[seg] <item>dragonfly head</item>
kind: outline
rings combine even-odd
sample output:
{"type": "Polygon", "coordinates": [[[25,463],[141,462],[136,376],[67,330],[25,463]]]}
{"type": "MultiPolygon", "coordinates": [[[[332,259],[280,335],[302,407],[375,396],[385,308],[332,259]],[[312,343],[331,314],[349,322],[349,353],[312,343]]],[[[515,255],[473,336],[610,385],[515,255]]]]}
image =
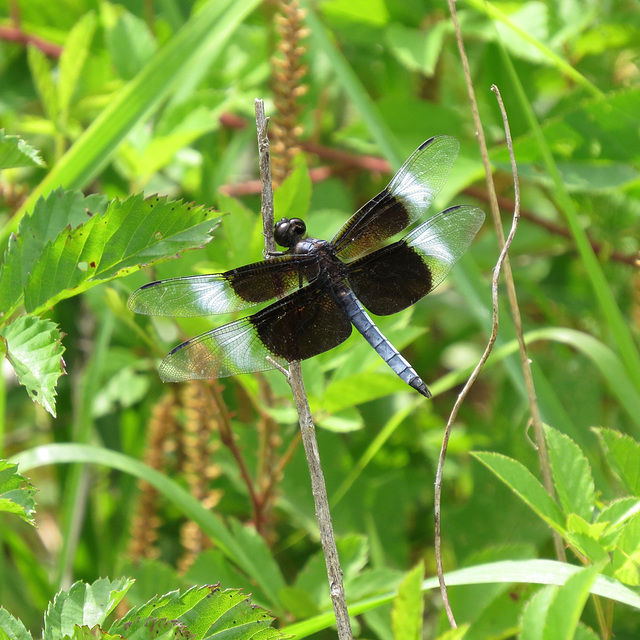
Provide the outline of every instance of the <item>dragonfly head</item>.
{"type": "Polygon", "coordinates": [[[306,232],[306,226],[303,220],[299,218],[294,218],[290,219],[286,218],[282,218],[275,226],[274,237],[277,244],[284,247],[290,248],[295,246],[302,238],[306,232]]]}

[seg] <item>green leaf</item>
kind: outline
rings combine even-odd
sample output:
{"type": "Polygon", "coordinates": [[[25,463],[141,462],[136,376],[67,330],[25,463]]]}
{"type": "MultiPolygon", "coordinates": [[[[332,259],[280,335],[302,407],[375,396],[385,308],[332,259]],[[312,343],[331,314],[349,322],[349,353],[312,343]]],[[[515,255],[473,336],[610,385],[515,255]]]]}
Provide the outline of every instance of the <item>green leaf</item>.
{"type": "Polygon", "coordinates": [[[28,278],[25,290],[25,307],[31,312],[48,308],[62,299],[78,294],[95,285],[138,270],[141,266],[176,256],[179,252],[200,247],[211,239],[210,233],[220,220],[211,216],[212,210],[179,201],[171,201],[166,197],[152,196],[146,199],[140,194],[122,200],[112,201],[104,215],[95,215],[84,224],[68,231],[64,231],[45,247],[28,278]]]}
{"type": "Polygon", "coordinates": [[[197,523],[206,535],[210,537],[217,547],[231,561],[247,573],[247,575],[259,585],[265,595],[273,602],[277,602],[277,595],[270,592],[269,587],[272,583],[273,577],[264,578],[262,565],[252,557],[230,532],[225,523],[217,514],[203,507],[201,503],[177,483],[166,476],[131,457],[103,447],[73,444],[51,444],[25,451],[12,457],[11,461],[17,463],[23,471],[44,465],[77,462],[101,465],[119,470],[151,484],[185,516],[197,523]]]}
{"type": "MultiPolygon", "coordinates": [[[[212,582],[211,576],[215,576],[216,582],[242,588],[253,594],[253,599],[262,604],[272,602],[272,598],[262,593],[262,589],[256,586],[256,581],[246,575],[218,549],[209,549],[199,554],[183,578],[187,584],[208,584],[212,582]]],[[[159,592],[156,587],[152,593],[159,592]]]]}
{"type": "Polygon", "coordinates": [[[170,620],[174,624],[183,625],[189,638],[196,640],[219,637],[243,639],[244,638],[276,639],[290,637],[277,630],[270,628],[273,617],[260,607],[251,604],[250,598],[239,589],[229,589],[222,591],[218,586],[192,587],[185,592],[177,590],[161,596],[157,596],[145,604],[130,610],[121,620],[115,622],[108,631],[113,634],[120,634],[126,638],[137,637],[137,629],[150,620],[156,623],[163,620],[170,620]]]}
{"type": "Polygon", "coordinates": [[[636,427],[637,433],[640,433],[640,394],[633,381],[626,371],[623,362],[611,348],[587,333],[566,328],[551,327],[533,331],[526,335],[527,344],[539,340],[551,340],[566,344],[586,355],[596,366],[607,383],[609,388],[636,427]]]}
{"type": "Polygon", "coordinates": [[[5,135],[4,130],[0,130],[0,169],[5,169],[19,167],[31,167],[35,166],[44,167],[46,164],[39,154],[39,152],[17,136],[9,135],[5,135]]]}
{"type": "Polygon", "coordinates": [[[283,217],[291,218],[296,217],[304,218],[308,211],[311,198],[311,182],[307,166],[304,162],[299,162],[297,166],[274,193],[274,209],[276,221],[283,217]]]}
{"type": "Polygon", "coordinates": [[[257,533],[254,527],[248,525],[244,525],[236,520],[231,520],[231,532],[235,537],[244,550],[252,559],[256,563],[261,567],[262,578],[269,593],[271,601],[275,603],[280,609],[281,605],[279,599],[279,592],[286,584],[286,583],[272,552],[267,545],[263,537],[257,533]]]}
{"type": "Polygon", "coordinates": [[[570,577],[564,585],[558,589],[550,605],[546,615],[544,631],[542,636],[542,640],[573,640],[580,617],[594,581],[598,575],[598,570],[595,566],[582,570],[570,577]]]}
{"type": "Polygon", "coordinates": [[[602,448],[608,463],[629,491],[635,496],[640,496],[640,444],[629,436],[613,430],[599,428],[594,430],[599,439],[602,448]]]}
{"type": "Polygon", "coordinates": [[[549,609],[552,603],[556,593],[556,589],[552,587],[546,587],[533,595],[529,600],[525,606],[521,620],[521,633],[518,640],[542,640],[544,632],[544,624],[549,609]]]}
{"type": "Polygon", "coordinates": [[[33,639],[30,633],[19,619],[14,618],[7,610],[0,606],[0,634],[4,639],[13,640],[33,640],[33,639]]]}
{"type": "Polygon", "coordinates": [[[76,626],[70,640],[122,640],[123,637],[138,640],[188,640],[188,635],[183,625],[177,624],[171,620],[158,620],[149,618],[126,630],[126,634],[120,635],[115,635],[107,633],[97,625],[92,628],[85,626],[76,626]]]}
{"type": "Polygon", "coordinates": [[[364,372],[355,374],[347,377],[334,380],[328,385],[320,403],[312,402],[312,410],[320,409],[332,414],[349,408],[358,405],[402,391],[410,391],[409,387],[399,378],[391,373],[364,372]]]}
{"type": "Polygon", "coordinates": [[[109,100],[109,104],[84,132],[33,192],[17,213],[0,232],[0,248],[4,244],[24,214],[32,209],[39,197],[47,194],[61,185],[67,188],[83,188],[108,163],[116,149],[137,124],[145,120],[180,83],[182,74],[197,57],[206,52],[206,63],[212,65],[217,57],[224,49],[230,37],[250,12],[259,4],[259,0],[247,0],[243,2],[234,2],[230,0],[209,0],[200,4],[185,26],[158,51],[140,73],[109,100]]]}
{"type": "Polygon", "coordinates": [[[77,84],[84,65],[95,30],[96,21],[94,12],[89,12],[84,15],[74,26],[68,34],[63,51],[59,59],[57,88],[58,98],[58,108],[61,114],[67,114],[77,84]]]}
{"type": "Polygon", "coordinates": [[[471,454],[484,464],[528,505],[548,524],[561,534],[565,533],[564,517],[558,506],[542,485],[527,468],[517,461],[499,454],[487,452],[471,452],[471,454]]]}
{"type": "Polygon", "coordinates": [[[624,497],[616,500],[607,505],[604,509],[601,510],[596,519],[596,523],[609,523],[609,527],[620,527],[632,517],[636,514],[640,512],[640,499],[633,497],[624,497]]]}
{"type": "Polygon", "coordinates": [[[23,218],[19,226],[18,234],[11,236],[4,258],[4,262],[0,267],[0,318],[9,316],[21,303],[28,277],[41,257],[45,245],[53,240],[67,227],[74,228],[84,223],[90,216],[106,209],[106,197],[97,195],[86,197],[78,191],[66,191],[59,189],[50,194],[46,199],[39,199],[32,214],[23,218]]]}
{"type": "MultiPolygon", "coordinates": [[[[342,89],[343,89],[364,122],[371,136],[394,167],[400,167],[404,159],[394,135],[363,85],[361,80],[349,64],[344,55],[335,44],[334,40],[330,38],[325,27],[314,12],[314,8],[308,0],[303,0],[301,5],[305,7],[306,13],[305,20],[311,31],[311,36],[316,50],[327,57],[330,67],[342,89]]],[[[369,11],[371,16],[375,14],[368,3],[365,11],[369,11]]],[[[349,0],[343,0],[341,6],[344,7],[349,4],[349,0]]],[[[322,6],[323,13],[326,13],[326,6],[322,6]]]]}
{"type": "MultiPolygon", "coordinates": [[[[571,576],[583,570],[578,567],[556,561],[537,559],[532,560],[502,561],[478,565],[446,573],[445,580],[448,586],[479,584],[514,583],[554,585],[564,585],[571,576]]],[[[618,581],[603,575],[597,575],[590,589],[591,593],[620,602],[640,610],[640,596],[618,581]]],[[[314,633],[329,627],[336,622],[332,612],[322,614],[291,625],[285,628],[287,632],[297,634],[296,638],[310,637],[314,633]]],[[[368,596],[362,600],[350,602],[349,607],[350,614],[354,616],[391,602],[397,592],[391,591],[376,597],[368,596]]],[[[424,579],[422,586],[423,590],[439,588],[438,577],[424,579]]]]}
{"type": "MultiPolygon", "coordinates": [[[[586,275],[607,325],[611,337],[615,342],[619,355],[634,386],[636,391],[640,390],[640,353],[628,326],[628,321],[622,312],[587,235],[586,231],[580,221],[576,204],[566,188],[552,152],[545,138],[533,108],[522,85],[521,79],[504,49],[502,49],[505,65],[530,129],[533,131],[537,146],[547,172],[553,179],[553,194],[559,208],[563,212],[573,240],[577,249],[586,275]]],[[[610,120],[619,122],[632,123],[636,121],[635,115],[619,110],[610,110],[610,120]]],[[[602,100],[606,108],[610,108],[602,93],[596,88],[597,94],[602,100]]],[[[490,4],[484,1],[483,6],[490,4]]],[[[477,7],[477,2],[472,0],[477,7]]]]}
{"type": "MultiPolygon", "coordinates": [[[[485,13],[495,21],[501,23],[515,33],[523,42],[538,50],[543,59],[550,65],[554,67],[561,73],[569,77],[580,86],[595,96],[603,97],[602,91],[577,70],[574,65],[564,59],[539,39],[529,34],[528,25],[521,26],[498,7],[501,5],[493,4],[485,0],[469,0],[469,4],[480,12],[485,13]]],[[[541,4],[539,3],[526,3],[530,4],[541,4]]]]}
{"type": "Polygon", "coordinates": [[[101,7],[103,20],[106,24],[106,42],[110,56],[120,76],[127,81],[133,79],[137,73],[141,71],[146,63],[151,59],[157,48],[156,42],[148,26],[144,21],[118,6],[104,3],[101,7]]]}
{"type": "Polygon", "coordinates": [[[17,465],[10,463],[5,460],[0,460],[0,511],[14,513],[30,524],[35,526],[35,522],[34,517],[36,505],[35,501],[33,497],[37,491],[25,477],[17,473],[17,465]]]}
{"type": "Polygon", "coordinates": [[[336,19],[350,21],[375,26],[383,26],[389,21],[389,13],[384,0],[329,0],[323,3],[322,8],[323,14],[330,16],[336,19]]]}
{"type": "Polygon", "coordinates": [[[419,29],[413,29],[397,23],[391,23],[385,33],[385,40],[391,51],[402,65],[411,71],[417,71],[428,77],[433,76],[441,52],[445,34],[450,30],[449,22],[441,21],[425,30],[419,29]]]}
{"type": "Polygon", "coordinates": [[[603,544],[592,536],[581,532],[570,532],[566,534],[566,540],[582,555],[589,559],[590,563],[594,564],[599,563],[603,564],[608,564],[610,560],[608,551],[603,544]]]}
{"type": "Polygon", "coordinates": [[[59,115],[57,91],[53,79],[51,65],[45,54],[33,45],[28,45],[28,61],[32,78],[46,114],[53,123],[57,124],[59,115]]]}
{"type": "Polygon", "coordinates": [[[424,563],[420,562],[415,568],[408,572],[398,589],[398,594],[394,600],[391,614],[393,632],[395,640],[420,640],[422,636],[424,601],[421,586],[424,575],[424,563]]]}
{"type": "MultiPolygon", "coordinates": [[[[303,599],[293,603],[293,610],[286,607],[288,611],[299,611],[302,617],[331,608],[330,594],[327,585],[326,561],[322,552],[318,551],[308,559],[303,568],[298,572],[294,587],[281,590],[289,600],[299,596],[303,599]],[[301,613],[306,608],[306,614],[301,613]]],[[[363,536],[355,535],[337,538],[336,542],[344,580],[345,590],[352,595],[352,585],[363,575],[363,571],[368,559],[368,540],[363,536]]],[[[366,580],[366,587],[375,589],[375,581],[369,576],[366,580]]],[[[388,576],[384,583],[388,584],[388,576]]]]}
{"type": "Polygon", "coordinates": [[[61,343],[62,334],[54,322],[27,315],[18,318],[10,324],[0,329],[0,335],[6,342],[7,358],[11,364],[21,384],[26,387],[29,396],[40,404],[55,417],[55,389],[58,378],[64,373],[64,363],[62,356],[64,349],[61,343]]]}
{"type": "Polygon", "coordinates": [[[630,520],[626,522],[615,548],[612,562],[614,571],[613,575],[622,582],[636,587],[640,585],[640,513],[636,513],[630,520]]]}
{"type": "Polygon", "coordinates": [[[595,503],[595,486],[588,461],[578,446],[567,436],[545,424],[545,434],[548,444],[548,448],[554,483],[559,500],[566,514],[574,513],[580,516],[589,523],[595,503]]]}
{"type": "Polygon", "coordinates": [[[111,581],[104,578],[100,578],[90,585],[80,581],[73,584],[69,590],[58,593],[48,607],[45,614],[43,640],[58,640],[65,636],[73,636],[75,625],[93,627],[97,625],[102,625],[107,617],[124,597],[133,583],[131,579],[123,578],[111,581]]]}
{"type": "Polygon", "coordinates": [[[600,640],[600,636],[591,629],[582,623],[579,623],[574,636],[573,640],[600,640]]]}

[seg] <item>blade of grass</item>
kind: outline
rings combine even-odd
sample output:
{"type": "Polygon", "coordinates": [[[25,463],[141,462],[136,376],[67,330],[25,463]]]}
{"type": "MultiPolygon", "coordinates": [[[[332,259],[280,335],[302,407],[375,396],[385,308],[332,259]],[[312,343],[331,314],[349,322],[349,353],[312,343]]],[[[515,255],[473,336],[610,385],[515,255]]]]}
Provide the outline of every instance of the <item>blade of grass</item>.
{"type": "MultiPolygon", "coordinates": [[[[451,586],[459,585],[511,583],[554,585],[561,586],[573,575],[582,570],[580,567],[552,560],[535,559],[531,560],[502,561],[478,565],[446,573],[447,584],[451,586]]],[[[590,592],[640,610],[640,596],[620,582],[603,575],[598,575],[590,588],[590,592]]],[[[295,634],[297,638],[304,638],[330,627],[333,622],[333,616],[329,613],[325,613],[282,628],[283,632],[295,634]]],[[[349,607],[350,615],[355,616],[389,603],[398,594],[395,590],[388,593],[354,602],[349,607]]],[[[439,588],[436,576],[422,581],[422,591],[439,588]]]]}
{"type": "Polygon", "coordinates": [[[194,497],[177,483],[156,470],[133,458],[119,452],[91,445],[62,443],[40,446],[22,452],[11,458],[11,462],[19,464],[20,473],[50,464],[73,463],[98,464],[127,473],[152,485],[184,515],[195,522],[214,542],[227,557],[256,581],[266,595],[272,597],[272,605],[277,606],[277,594],[272,593],[270,581],[263,574],[261,566],[250,556],[230,532],[223,520],[207,509],[194,497]]]}
{"type": "Polygon", "coordinates": [[[574,203],[563,182],[558,168],[546,140],[508,53],[502,44],[500,50],[510,78],[537,144],[546,169],[554,182],[554,194],[560,208],[563,212],[577,249],[583,262],[587,275],[608,327],[629,376],[637,390],[640,390],[640,354],[603,272],[585,231],[578,220],[578,213],[574,203]]]}
{"type": "Polygon", "coordinates": [[[483,13],[492,19],[500,22],[511,29],[526,42],[536,48],[549,62],[554,67],[590,93],[595,96],[604,99],[605,95],[597,86],[592,83],[569,63],[551,49],[537,39],[530,35],[527,31],[516,24],[503,12],[496,6],[485,0],[467,0],[467,3],[483,13]]]}
{"type": "Polygon", "coordinates": [[[245,0],[241,3],[230,0],[209,0],[187,22],[183,27],[149,62],[137,76],[114,95],[108,106],[87,129],[34,190],[16,214],[0,231],[0,248],[4,247],[10,234],[15,231],[22,216],[31,209],[38,198],[47,194],[59,186],[81,188],[87,185],[109,160],[118,146],[135,126],[149,116],[174,89],[180,81],[182,73],[204,48],[210,52],[209,65],[223,49],[228,39],[249,13],[259,4],[259,0],[245,0]]]}
{"type": "Polygon", "coordinates": [[[388,161],[395,167],[399,167],[404,159],[396,139],[377,109],[371,98],[366,91],[362,83],[343,55],[329,39],[326,29],[314,12],[308,0],[303,0],[301,4],[305,7],[306,14],[305,20],[311,30],[311,36],[316,46],[329,60],[338,81],[349,97],[360,114],[371,135],[388,161]]]}
{"type": "MultiPolygon", "coordinates": [[[[66,487],[61,520],[62,548],[58,557],[56,582],[59,589],[67,589],[71,585],[73,573],[72,569],[83,520],[86,514],[87,486],[87,468],[83,465],[72,465],[66,487]]],[[[107,352],[115,324],[115,316],[108,311],[101,319],[96,333],[94,345],[90,359],[82,374],[75,399],[73,434],[74,440],[81,443],[88,443],[93,429],[93,400],[97,392],[99,382],[102,378],[101,370],[107,359],[107,352]]]]}

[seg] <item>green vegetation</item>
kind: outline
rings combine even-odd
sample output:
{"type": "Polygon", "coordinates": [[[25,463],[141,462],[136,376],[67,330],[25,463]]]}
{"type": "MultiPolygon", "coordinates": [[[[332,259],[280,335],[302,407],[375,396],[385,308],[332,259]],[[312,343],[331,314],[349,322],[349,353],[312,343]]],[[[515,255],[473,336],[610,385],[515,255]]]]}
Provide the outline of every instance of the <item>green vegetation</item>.
{"type": "MultiPolygon", "coordinates": [[[[288,385],[280,371],[181,385],[162,385],[156,372],[160,358],[182,340],[230,320],[226,317],[173,319],[134,316],[125,305],[130,292],[153,279],[222,271],[261,259],[263,243],[253,98],[263,97],[270,114],[276,215],[305,217],[310,235],[329,239],[352,212],[381,189],[411,151],[433,134],[454,135],[461,143],[460,158],[430,214],[458,202],[491,209],[452,22],[446,2],[336,0],[304,5],[305,16],[289,4],[223,0],[104,0],[0,0],[0,443],[0,638],[187,636],[199,638],[336,638],[307,470],[288,385]]],[[[391,374],[359,335],[302,365],[316,425],[355,637],[384,640],[517,638],[524,640],[637,638],[640,634],[640,274],[635,260],[640,248],[640,12],[635,2],[466,2],[457,7],[506,230],[513,212],[513,185],[500,112],[489,86],[498,84],[508,111],[521,184],[523,217],[510,256],[548,452],[554,497],[545,490],[529,428],[530,410],[509,303],[501,293],[500,331],[495,349],[456,418],[443,477],[442,548],[451,604],[459,629],[450,630],[435,578],[433,486],[444,426],[461,386],[477,362],[490,334],[491,276],[499,251],[490,215],[471,248],[442,287],[410,309],[375,321],[427,382],[436,397],[428,402],[391,374]],[[557,558],[553,534],[562,541],[568,559],[557,558]]]]}

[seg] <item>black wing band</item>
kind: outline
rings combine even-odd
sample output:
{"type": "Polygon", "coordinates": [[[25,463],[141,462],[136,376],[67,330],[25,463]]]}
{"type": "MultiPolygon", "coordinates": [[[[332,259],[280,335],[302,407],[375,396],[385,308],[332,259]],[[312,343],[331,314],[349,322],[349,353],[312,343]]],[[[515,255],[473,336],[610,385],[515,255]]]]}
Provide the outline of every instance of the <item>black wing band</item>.
{"type": "Polygon", "coordinates": [[[437,136],[426,141],[410,156],[385,189],[354,214],[333,239],[339,257],[348,260],[356,258],[386,239],[398,233],[423,216],[446,182],[459,151],[459,143],[455,138],[448,136],[437,136]]]}

